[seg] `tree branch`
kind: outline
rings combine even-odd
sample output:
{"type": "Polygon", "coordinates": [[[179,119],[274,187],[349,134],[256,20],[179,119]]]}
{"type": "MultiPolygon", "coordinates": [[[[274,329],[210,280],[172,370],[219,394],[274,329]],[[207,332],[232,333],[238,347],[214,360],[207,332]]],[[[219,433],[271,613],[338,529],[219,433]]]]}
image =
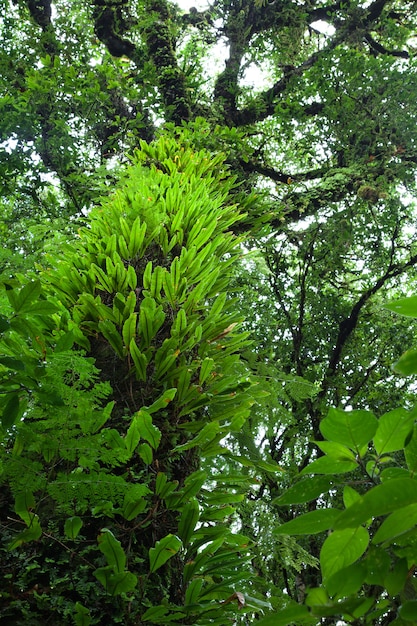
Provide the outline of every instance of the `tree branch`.
{"type": "Polygon", "coordinates": [[[174,42],[170,30],[170,14],[166,0],[150,0],[148,7],[149,12],[155,16],[150,26],[145,29],[145,36],[150,58],[155,66],[162,98],[165,106],[168,120],[178,124],[191,118],[191,112],[184,74],[178,66],[174,48],[174,42]]]}
{"type": "Polygon", "coordinates": [[[372,296],[380,290],[384,286],[386,282],[402,274],[409,268],[417,265],[417,255],[413,255],[408,262],[400,265],[390,264],[385,273],[376,281],[372,287],[365,291],[356,303],[354,304],[348,317],[340,322],[338,334],[335,344],[330,356],[327,374],[322,384],[322,388],[317,397],[323,399],[328,389],[330,380],[336,372],[339,365],[342,353],[345,346],[358,324],[361,311],[372,296]]]}

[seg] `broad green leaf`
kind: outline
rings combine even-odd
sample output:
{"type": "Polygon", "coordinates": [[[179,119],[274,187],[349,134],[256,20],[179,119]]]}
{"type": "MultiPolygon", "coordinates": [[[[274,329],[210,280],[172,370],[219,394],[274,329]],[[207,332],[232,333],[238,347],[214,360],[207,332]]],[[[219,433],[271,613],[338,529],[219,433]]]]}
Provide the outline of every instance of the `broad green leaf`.
{"type": "Polygon", "coordinates": [[[256,622],[256,626],[308,626],[317,624],[317,618],[311,616],[311,614],[307,607],[308,606],[303,606],[294,602],[294,604],[276,612],[256,622]]]}
{"type": "Polygon", "coordinates": [[[31,303],[38,299],[41,292],[41,282],[37,280],[28,283],[21,288],[20,291],[12,290],[6,290],[6,294],[8,297],[10,303],[14,309],[15,313],[19,313],[24,312],[30,308],[31,303]]]}
{"type": "Polygon", "coordinates": [[[417,427],[414,425],[414,430],[412,436],[408,442],[405,448],[405,457],[409,471],[413,474],[417,474],[417,427]]]}
{"type": "Polygon", "coordinates": [[[384,586],[384,580],[391,567],[391,560],[390,555],[387,551],[382,550],[371,543],[365,557],[362,561],[367,570],[366,577],[366,583],[375,585],[384,586]]]}
{"type": "Polygon", "coordinates": [[[178,526],[178,534],[184,546],[187,546],[192,536],[200,514],[198,500],[193,496],[188,503],[184,507],[181,514],[178,526]]]}
{"type": "Polygon", "coordinates": [[[124,572],[126,561],[126,556],[120,542],[115,538],[113,534],[109,529],[103,528],[101,532],[98,536],[98,545],[100,550],[105,556],[109,565],[115,573],[120,573],[124,572]]]}
{"type": "Polygon", "coordinates": [[[405,441],[413,429],[415,417],[414,412],[410,412],[405,409],[399,408],[384,414],[379,420],[378,428],[373,439],[374,445],[378,455],[402,449],[404,447],[405,441]]]}
{"type": "Polygon", "coordinates": [[[8,550],[13,550],[18,547],[25,543],[32,541],[37,541],[42,535],[42,531],[37,514],[30,514],[30,521],[29,523],[25,520],[28,525],[26,529],[17,535],[8,546],[8,550]]]}
{"type": "Polygon", "coordinates": [[[355,461],[355,456],[353,452],[346,446],[340,443],[332,441],[315,441],[314,443],[328,456],[336,460],[345,461],[355,461]]]}
{"type": "Polygon", "coordinates": [[[74,621],[76,626],[90,626],[91,622],[90,612],[88,608],[84,607],[78,600],[75,604],[75,608],[76,612],[74,615],[74,621]]]}
{"type": "Polygon", "coordinates": [[[115,572],[110,566],[96,569],[93,573],[95,577],[99,580],[109,595],[114,596],[131,591],[136,587],[138,580],[136,575],[128,571],[115,572]]]}
{"type": "Polygon", "coordinates": [[[330,596],[335,596],[340,597],[349,596],[357,593],[361,587],[365,579],[367,572],[367,570],[364,564],[360,562],[356,562],[343,568],[328,578],[326,582],[326,589],[330,596]]]}
{"type": "Polygon", "coordinates": [[[300,475],[311,474],[337,474],[350,472],[357,468],[358,463],[354,460],[342,460],[328,456],[324,456],[317,459],[304,468],[300,475]]]}
{"type": "Polygon", "coordinates": [[[153,404],[148,407],[144,407],[144,410],[150,415],[161,409],[165,409],[168,405],[174,398],[177,392],[177,388],[173,388],[165,390],[161,397],[156,400],[153,404]]]}
{"type": "Polygon", "coordinates": [[[135,484],[129,487],[129,489],[124,497],[122,513],[124,518],[130,521],[140,514],[144,512],[148,506],[148,502],[146,498],[151,492],[146,485],[135,484]]]}
{"type": "Polygon", "coordinates": [[[139,430],[141,437],[147,441],[155,451],[158,447],[161,439],[161,432],[152,422],[152,417],[147,411],[141,410],[133,416],[137,421],[139,430]]]}
{"type": "Polygon", "coordinates": [[[218,433],[220,429],[220,425],[216,422],[209,422],[201,430],[196,437],[184,444],[176,446],[173,450],[173,452],[180,452],[191,449],[198,446],[201,446],[208,443],[213,440],[218,433]]]}
{"type": "Polygon", "coordinates": [[[70,539],[74,540],[78,535],[82,527],[83,523],[80,517],[76,516],[72,516],[74,517],[67,518],[64,525],[64,531],[66,536],[70,539]]]}
{"type": "Polygon", "coordinates": [[[417,502],[404,507],[395,511],[387,517],[381,525],[373,538],[372,543],[375,544],[379,544],[387,541],[391,541],[404,533],[417,526],[417,502]]]}
{"type": "Polygon", "coordinates": [[[36,505],[33,493],[31,491],[25,490],[25,491],[16,495],[15,502],[15,511],[25,522],[28,526],[31,522],[31,515],[34,515],[30,512],[35,508],[36,505]]]}
{"type": "Polygon", "coordinates": [[[417,481],[410,478],[402,478],[390,480],[373,488],[366,493],[356,502],[342,513],[336,521],[334,528],[339,529],[351,528],[364,523],[372,517],[376,517],[388,514],[396,510],[417,502],[417,481]]]}
{"type": "Polygon", "coordinates": [[[172,534],[169,534],[160,540],[156,542],[155,547],[149,549],[150,571],[151,574],[158,570],[163,565],[178,552],[182,544],[179,538],[172,534]]]}
{"type": "Polygon", "coordinates": [[[7,356],[2,356],[4,357],[0,357],[0,364],[10,369],[21,371],[25,370],[25,364],[22,360],[7,356]]]}
{"type": "Polygon", "coordinates": [[[146,610],[141,619],[144,621],[150,621],[155,623],[155,619],[157,624],[162,624],[161,619],[166,616],[170,609],[167,606],[160,605],[154,606],[146,610]]]}
{"type": "Polygon", "coordinates": [[[417,600],[409,600],[403,604],[399,609],[399,615],[402,619],[407,621],[417,623],[417,600]]]}
{"type": "Polygon", "coordinates": [[[197,603],[203,584],[203,581],[200,577],[191,581],[188,586],[186,590],[185,597],[185,605],[191,605],[197,603]]]}
{"type": "Polygon", "coordinates": [[[175,493],[168,497],[167,502],[171,506],[178,506],[186,502],[191,498],[195,496],[201,489],[202,485],[206,482],[207,477],[207,473],[203,470],[198,470],[194,472],[185,479],[183,488],[179,491],[175,493]]]}
{"type": "Polygon", "coordinates": [[[304,478],[288,489],[280,496],[273,500],[273,504],[281,506],[292,504],[300,504],[308,502],[319,497],[324,493],[325,493],[335,485],[335,481],[333,479],[322,476],[312,476],[314,477],[304,478]]]}
{"type": "Polygon", "coordinates": [[[354,528],[347,528],[343,530],[335,531],[328,536],[325,541],[320,552],[320,563],[324,582],[341,569],[350,565],[359,559],[365,551],[368,546],[369,540],[369,535],[366,529],[361,526],[354,528]]]}
{"type": "Polygon", "coordinates": [[[6,316],[0,315],[0,332],[3,333],[10,329],[10,323],[6,316]]]}
{"type": "Polygon", "coordinates": [[[329,597],[326,591],[323,587],[317,587],[315,588],[311,588],[308,592],[305,602],[306,605],[311,607],[314,606],[329,605],[329,597]]]}
{"type": "Polygon", "coordinates": [[[126,448],[130,456],[132,456],[138,445],[140,440],[141,435],[138,421],[135,414],[132,419],[131,423],[127,431],[124,441],[126,448]]]}
{"type": "Polygon", "coordinates": [[[384,579],[384,585],[386,589],[390,595],[394,596],[401,592],[404,588],[406,584],[409,574],[409,567],[406,558],[401,558],[395,563],[394,568],[387,573],[384,579]]]}
{"type": "Polygon", "coordinates": [[[343,501],[346,508],[350,506],[355,502],[360,499],[361,496],[358,492],[348,485],[346,485],[343,490],[343,501]]]}
{"type": "Polygon", "coordinates": [[[392,367],[395,372],[404,376],[409,376],[417,373],[417,348],[411,348],[401,355],[400,359],[393,364],[392,367]]]}
{"type": "Polygon", "coordinates": [[[72,330],[60,336],[55,346],[54,351],[56,353],[64,352],[71,349],[75,341],[74,333],[72,330]]]}
{"type": "Polygon", "coordinates": [[[3,410],[2,415],[1,422],[4,429],[8,429],[12,427],[15,423],[19,415],[20,411],[19,393],[13,393],[8,400],[3,410]]]}
{"type": "Polygon", "coordinates": [[[274,530],[274,534],[303,535],[316,534],[332,528],[334,522],[340,514],[340,511],[335,509],[319,509],[299,516],[290,521],[285,523],[274,530]]]}
{"type": "Polygon", "coordinates": [[[320,422],[320,430],[324,437],[330,441],[338,442],[354,450],[357,450],[369,442],[373,437],[376,431],[378,424],[378,420],[370,411],[362,410],[345,411],[331,407],[326,417],[320,422]]]}
{"type": "Polygon", "coordinates": [[[50,301],[44,300],[34,303],[28,304],[21,310],[32,315],[44,315],[48,316],[59,311],[59,307],[54,303],[50,301]]]}
{"type": "Polygon", "coordinates": [[[137,451],[140,457],[146,465],[151,465],[153,460],[153,451],[151,447],[146,443],[141,443],[143,444],[139,444],[137,451]]]}
{"type": "Polygon", "coordinates": [[[384,308],[394,312],[400,315],[417,318],[417,296],[411,296],[411,297],[399,299],[385,304],[384,308]]]}

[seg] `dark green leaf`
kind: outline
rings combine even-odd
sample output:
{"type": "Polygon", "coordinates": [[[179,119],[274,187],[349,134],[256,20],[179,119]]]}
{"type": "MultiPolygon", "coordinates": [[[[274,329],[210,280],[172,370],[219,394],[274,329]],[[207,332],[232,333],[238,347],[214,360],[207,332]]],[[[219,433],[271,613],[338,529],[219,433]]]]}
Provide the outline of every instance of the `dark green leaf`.
{"type": "Polygon", "coordinates": [[[19,394],[16,393],[11,395],[6,404],[3,410],[1,421],[4,429],[8,429],[12,427],[15,423],[19,415],[20,411],[20,407],[19,394]]]}
{"type": "Polygon", "coordinates": [[[335,485],[335,480],[324,476],[312,476],[314,477],[304,478],[288,489],[280,496],[273,501],[273,503],[282,506],[292,504],[300,504],[311,501],[326,492],[335,485]]]}
{"type": "Polygon", "coordinates": [[[64,530],[67,537],[71,539],[75,539],[79,533],[82,527],[83,523],[80,517],[74,516],[69,518],[65,521],[64,530]]]}
{"type": "Polygon", "coordinates": [[[350,507],[343,512],[335,523],[335,529],[341,529],[352,528],[364,523],[371,518],[387,514],[416,502],[417,500],[417,481],[410,478],[402,478],[390,480],[373,488],[365,494],[356,502],[350,507]]]}
{"type": "Polygon", "coordinates": [[[332,509],[319,509],[296,517],[290,521],[285,523],[274,530],[274,534],[303,535],[316,534],[332,528],[334,521],[340,516],[340,510],[332,509]]]}

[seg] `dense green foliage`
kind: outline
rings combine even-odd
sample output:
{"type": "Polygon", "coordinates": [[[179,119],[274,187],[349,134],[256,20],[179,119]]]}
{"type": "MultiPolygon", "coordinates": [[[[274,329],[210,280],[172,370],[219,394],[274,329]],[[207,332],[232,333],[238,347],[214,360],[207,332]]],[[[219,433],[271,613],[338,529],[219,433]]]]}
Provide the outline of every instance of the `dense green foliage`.
{"type": "Polygon", "coordinates": [[[360,625],[411,624],[417,621],[416,541],[415,322],[415,283],[415,212],[417,94],[415,56],[416,4],[411,0],[222,0],[200,8],[178,6],[167,0],[56,0],[0,0],[0,229],[2,244],[0,256],[1,570],[0,617],[3,624],[161,624],[360,625]]]}

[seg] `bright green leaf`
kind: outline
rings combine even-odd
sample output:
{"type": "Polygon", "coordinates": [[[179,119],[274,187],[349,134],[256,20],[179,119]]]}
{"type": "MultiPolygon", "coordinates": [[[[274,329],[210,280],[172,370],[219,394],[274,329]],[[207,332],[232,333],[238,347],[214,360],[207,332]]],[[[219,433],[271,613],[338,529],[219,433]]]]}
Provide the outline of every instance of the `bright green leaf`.
{"type": "Polygon", "coordinates": [[[378,455],[385,454],[390,452],[399,450],[403,448],[406,440],[413,428],[415,416],[414,413],[400,408],[389,412],[382,415],[379,421],[378,428],[374,437],[374,445],[378,455]]]}
{"type": "Polygon", "coordinates": [[[320,430],[324,437],[330,441],[338,442],[354,450],[358,449],[369,442],[375,434],[378,424],[376,417],[370,411],[363,410],[344,411],[336,408],[331,408],[326,417],[320,422],[320,430]]]}
{"type": "Polygon", "coordinates": [[[354,528],[349,528],[331,533],[324,542],[320,554],[320,563],[324,581],[328,579],[341,569],[353,563],[359,559],[365,551],[368,546],[369,540],[369,535],[366,529],[361,526],[354,528]]]}
{"type": "Polygon", "coordinates": [[[150,573],[154,573],[156,571],[178,552],[182,544],[180,539],[174,535],[169,534],[160,540],[156,542],[155,547],[149,549],[150,573]]]}

